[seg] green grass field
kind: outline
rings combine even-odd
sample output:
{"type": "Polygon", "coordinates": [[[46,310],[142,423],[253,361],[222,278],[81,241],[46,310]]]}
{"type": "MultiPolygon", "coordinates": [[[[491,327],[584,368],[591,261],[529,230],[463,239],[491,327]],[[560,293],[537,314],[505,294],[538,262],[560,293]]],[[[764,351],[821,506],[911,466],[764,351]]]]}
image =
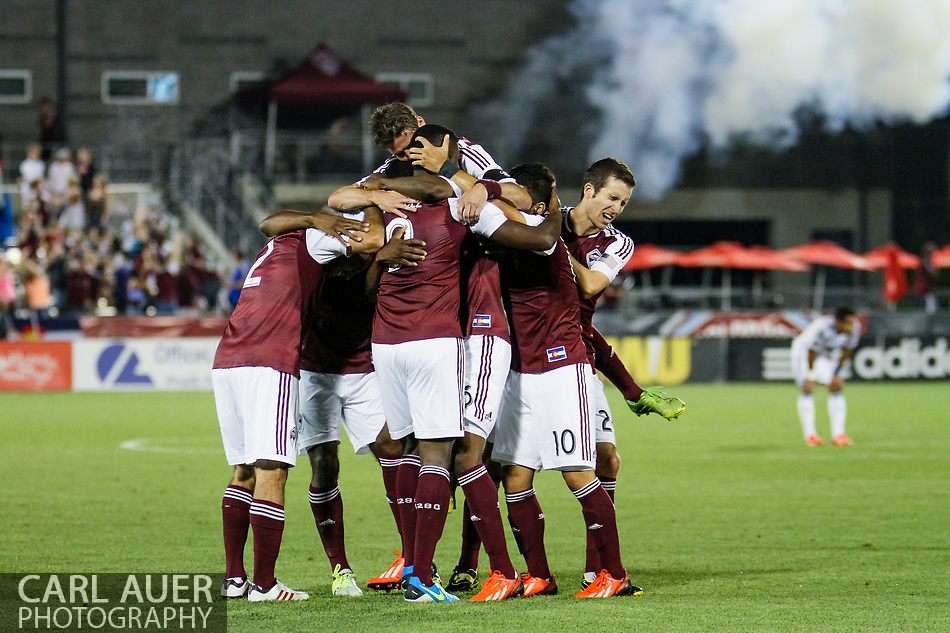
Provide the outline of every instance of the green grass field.
{"type": "MultiPolygon", "coordinates": [[[[329,571],[305,497],[309,473],[306,463],[289,477],[286,532],[277,574],[290,585],[316,594],[309,602],[254,605],[233,602],[228,606],[231,631],[497,631],[945,631],[950,629],[950,395],[946,384],[888,384],[849,385],[849,432],[857,443],[852,447],[807,449],[801,441],[791,385],[691,385],[674,390],[690,403],[686,415],[676,424],[628,414],[616,393],[611,394],[624,464],[616,494],[625,563],[646,595],[585,603],[571,598],[582,572],[584,530],[578,505],[555,473],[539,474],[537,486],[546,517],[549,558],[562,588],[561,595],[493,604],[409,605],[397,594],[369,594],[357,601],[329,596],[329,571]]],[[[104,394],[0,395],[0,472],[5,483],[0,515],[4,533],[0,571],[223,571],[219,499],[229,475],[220,446],[211,394],[104,394]],[[147,452],[120,447],[132,439],[147,452]]],[[[362,581],[386,568],[398,543],[375,462],[354,456],[344,442],[341,485],[345,500],[349,557],[362,581]]],[[[437,554],[437,564],[448,574],[458,555],[459,514],[452,514],[437,554]]],[[[818,398],[819,430],[828,435],[823,395],[818,398]]]]}

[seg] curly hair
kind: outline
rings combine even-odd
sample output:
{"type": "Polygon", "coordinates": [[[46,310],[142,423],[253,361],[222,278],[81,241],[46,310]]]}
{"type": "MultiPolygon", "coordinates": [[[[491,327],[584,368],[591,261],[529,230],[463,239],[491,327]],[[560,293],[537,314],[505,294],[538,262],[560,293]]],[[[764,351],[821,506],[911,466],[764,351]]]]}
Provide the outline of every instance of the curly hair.
{"type": "Polygon", "coordinates": [[[392,145],[395,137],[407,130],[414,131],[419,127],[416,113],[408,104],[396,102],[377,107],[371,114],[369,128],[375,144],[387,148],[392,145]]]}

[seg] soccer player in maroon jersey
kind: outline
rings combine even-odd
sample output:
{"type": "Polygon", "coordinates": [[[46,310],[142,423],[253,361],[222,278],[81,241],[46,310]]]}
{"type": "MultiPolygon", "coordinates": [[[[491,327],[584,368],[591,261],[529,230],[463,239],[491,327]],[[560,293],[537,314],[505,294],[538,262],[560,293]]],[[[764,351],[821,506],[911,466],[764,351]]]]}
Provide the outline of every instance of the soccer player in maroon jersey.
{"type": "Polygon", "coordinates": [[[268,242],[249,271],[240,298],[217,349],[213,365],[212,378],[217,413],[227,460],[235,470],[222,502],[227,577],[221,589],[223,597],[247,597],[252,601],[305,600],[308,594],[288,588],[273,575],[284,526],[284,491],[288,469],[295,464],[300,344],[303,324],[311,296],[323,276],[325,265],[345,254],[377,251],[383,240],[379,210],[367,211],[371,230],[350,247],[315,227],[282,235],[268,242]],[[254,580],[249,584],[243,564],[243,554],[249,526],[253,528],[254,556],[254,580]]]}
{"type": "MultiPolygon", "coordinates": [[[[612,222],[624,209],[636,184],[633,174],[624,162],[609,157],[594,162],[585,172],[582,197],[576,207],[563,207],[564,221],[562,237],[569,250],[580,296],[581,319],[584,341],[590,363],[606,375],[620,390],[632,411],[639,415],[655,412],[670,420],[679,416],[686,407],[680,399],[666,396],[655,389],[644,390],[639,387],[592,322],[598,299],[628,261],[634,250],[634,243],[629,237],[613,227],[612,222]]],[[[602,382],[594,374],[591,386],[596,422],[596,474],[613,501],[620,462],[610,410],[602,382]]],[[[582,588],[588,587],[602,567],[594,533],[588,532],[587,563],[582,588]]]]}
{"type": "MultiPolygon", "coordinates": [[[[339,468],[338,448],[340,419],[357,454],[372,452],[381,465],[386,495],[399,531],[399,516],[396,504],[395,483],[397,466],[402,455],[402,444],[389,438],[370,352],[370,338],[375,306],[365,293],[365,270],[371,257],[363,256],[334,261],[313,298],[301,348],[301,370],[300,393],[301,425],[297,444],[299,452],[308,454],[312,473],[309,498],[317,529],[332,569],[332,594],[340,596],[362,596],[345,552],[343,500],[338,484],[339,468]]],[[[334,218],[326,230],[350,241],[361,240],[362,226],[352,220],[322,213],[308,214],[282,210],[261,222],[261,230],[270,236],[307,227],[316,221],[334,218]]],[[[411,264],[425,256],[420,240],[392,240],[375,255],[380,261],[411,264]]]]}
{"type": "MultiPolygon", "coordinates": [[[[544,516],[532,487],[536,470],[558,470],[581,505],[587,530],[596,532],[602,568],[593,584],[576,597],[601,598],[642,592],[632,584],[622,563],[614,506],[594,472],[595,459],[593,413],[589,384],[593,375],[583,341],[577,289],[566,246],[560,238],[549,255],[514,252],[502,263],[502,283],[507,294],[513,351],[513,358],[496,431],[497,435],[492,458],[502,464],[509,521],[529,570],[523,577],[526,596],[557,593],[557,584],[549,568],[543,542],[544,516]]],[[[555,184],[553,175],[543,164],[517,166],[511,173],[530,191],[536,212],[545,212],[555,184]]]]}
{"type": "MultiPolygon", "coordinates": [[[[462,298],[459,286],[461,252],[468,230],[507,246],[537,250],[548,248],[557,238],[559,229],[552,231],[552,223],[561,219],[522,218],[526,224],[510,221],[499,207],[486,204],[477,223],[467,229],[459,220],[456,197],[439,203],[423,205],[409,220],[386,213],[387,234],[401,228],[409,235],[426,243],[427,258],[416,268],[370,269],[379,279],[376,317],[373,328],[373,354],[391,437],[418,443],[420,470],[415,482],[399,473],[397,490],[400,500],[413,499],[413,504],[401,504],[403,534],[416,532],[411,544],[404,541],[408,601],[441,602],[458,600],[433,583],[431,573],[432,554],[443,529],[449,496],[449,470],[454,442],[464,436],[464,354],[460,318],[462,298]]],[[[474,513],[480,517],[479,530],[495,572],[473,601],[504,599],[515,595],[522,586],[507,554],[495,488],[479,460],[475,468],[461,474],[462,487],[474,513]],[[480,480],[479,487],[467,485],[480,480]]],[[[411,178],[370,181],[413,195],[400,185],[448,187],[457,195],[461,192],[448,180],[419,171],[411,178]]],[[[455,135],[440,126],[426,125],[415,133],[440,146],[447,134],[450,138],[450,157],[458,158],[455,135]]],[[[497,196],[497,185],[488,185],[497,196]]],[[[450,195],[446,192],[433,198],[450,195]]]]}

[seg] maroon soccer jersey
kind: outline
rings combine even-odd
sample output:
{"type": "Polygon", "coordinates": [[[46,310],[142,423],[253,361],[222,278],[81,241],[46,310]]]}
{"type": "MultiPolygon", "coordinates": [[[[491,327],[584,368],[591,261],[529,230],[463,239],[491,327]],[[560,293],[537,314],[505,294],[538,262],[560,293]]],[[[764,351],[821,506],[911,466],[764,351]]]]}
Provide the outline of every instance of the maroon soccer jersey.
{"type": "MultiPolygon", "coordinates": [[[[593,235],[579,236],[573,232],[570,222],[571,207],[563,207],[564,221],[562,228],[562,237],[571,255],[580,263],[590,269],[603,273],[612,282],[633,254],[634,244],[632,239],[615,228],[611,224],[593,235]]],[[[593,327],[592,319],[599,299],[603,291],[590,298],[580,298],[581,321],[584,333],[584,339],[590,363],[594,364],[594,348],[591,338],[593,327]]]]}
{"type": "Polygon", "coordinates": [[[508,321],[501,294],[500,270],[498,262],[485,254],[483,242],[472,234],[464,245],[462,275],[465,285],[466,300],[463,312],[463,328],[465,336],[477,335],[496,336],[510,342],[508,321]]]}
{"type": "Polygon", "coordinates": [[[324,276],[320,288],[313,296],[309,317],[305,324],[300,366],[302,370],[331,374],[360,374],[374,371],[371,359],[371,336],[375,305],[367,297],[365,285],[365,271],[349,277],[330,275],[324,276]]]}
{"type": "Polygon", "coordinates": [[[403,237],[425,240],[426,258],[416,267],[393,268],[384,272],[379,285],[372,343],[391,344],[445,337],[463,337],[462,314],[461,256],[463,243],[470,231],[488,237],[507,220],[498,207],[489,203],[483,208],[478,222],[470,227],[461,224],[457,219],[455,207],[457,200],[453,198],[435,204],[424,204],[407,220],[388,213],[384,214],[387,239],[401,226],[406,227],[403,237]]]}
{"type": "Polygon", "coordinates": [[[563,366],[588,362],[582,337],[578,291],[564,241],[559,238],[551,255],[542,255],[521,251],[511,251],[501,265],[502,283],[509,306],[509,317],[511,322],[512,370],[523,373],[543,373],[563,366]]]}
{"type": "Polygon", "coordinates": [[[268,242],[249,271],[238,303],[230,318],[214,359],[213,368],[228,368],[254,366],[269,367],[299,377],[300,348],[303,318],[311,297],[323,274],[323,265],[346,253],[346,247],[337,240],[316,229],[308,229],[279,236],[268,242]]]}

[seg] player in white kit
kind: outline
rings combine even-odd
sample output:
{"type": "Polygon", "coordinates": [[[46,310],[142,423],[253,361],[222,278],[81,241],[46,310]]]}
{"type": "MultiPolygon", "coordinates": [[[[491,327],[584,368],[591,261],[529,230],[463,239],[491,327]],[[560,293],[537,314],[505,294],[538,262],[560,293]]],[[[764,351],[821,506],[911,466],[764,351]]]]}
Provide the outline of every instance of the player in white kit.
{"type": "Polygon", "coordinates": [[[815,406],[813,394],[817,384],[827,385],[829,393],[827,407],[831,425],[832,443],[836,446],[847,446],[853,443],[845,431],[847,409],[843,389],[849,361],[860,339],[861,327],[852,309],[844,306],[838,308],[833,316],[821,316],[814,321],[798,336],[793,340],[791,360],[795,381],[800,390],[797,407],[805,441],[808,446],[818,446],[825,444],[815,428],[815,406]]]}

